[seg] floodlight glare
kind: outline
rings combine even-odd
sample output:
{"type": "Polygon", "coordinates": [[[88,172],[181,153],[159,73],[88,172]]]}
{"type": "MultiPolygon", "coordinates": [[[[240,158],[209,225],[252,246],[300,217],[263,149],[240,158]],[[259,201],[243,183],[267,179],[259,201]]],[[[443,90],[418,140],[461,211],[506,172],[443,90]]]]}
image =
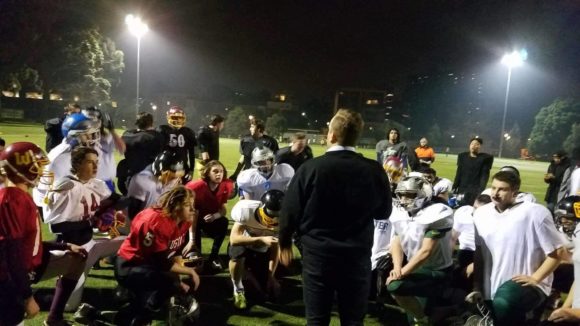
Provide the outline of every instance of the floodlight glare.
{"type": "Polygon", "coordinates": [[[520,51],[513,51],[512,53],[506,54],[502,57],[501,63],[509,67],[510,68],[517,67],[523,65],[523,63],[527,58],[527,53],[524,49],[520,51]]]}
{"type": "Polygon", "coordinates": [[[147,24],[142,21],[141,18],[135,16],[130,14],[126,16],[125,21],[131,33],[132,34],[138,38],[140,38],[145,34],[147,33],[149,29],[147,24]]]}

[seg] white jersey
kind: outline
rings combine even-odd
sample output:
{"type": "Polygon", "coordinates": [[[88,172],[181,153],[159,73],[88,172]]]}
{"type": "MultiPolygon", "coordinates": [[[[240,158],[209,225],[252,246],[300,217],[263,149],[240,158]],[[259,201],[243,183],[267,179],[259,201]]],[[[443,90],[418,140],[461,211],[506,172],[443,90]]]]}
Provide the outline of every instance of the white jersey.
{"type": "Polygon", "coordinates": [[[290,181],[294,175],[294,169],[289,164],[283,163],[274,165],[272,175],[267,179],[259,173],[256,168],[248,169],[243,171],[238,175],[237,182],[239,188],[244,199],[259,200],[266,191],[273,189],[279,190],[285,192],[290,181]]]}
{"type": "Polygon", "coordinates": [[[453,229],[460,234],[458,238],[460,250],[468,250],[475,251],[475,235],[473,219],[474,207],[467,205],[459,208],[455,211],[454,216],[453,229]]]}
{"type": "MultiPolygon", "coordinates": [[[[524,192],[519,192],[516,197],[515,203],[516,202],[526,202],[535,203],[538,201],[532,193],[524,192]]],[[[491,188],[486,188],[481,194],[487,195],[491,197],[491,188]]]]}
{"type": "Polygon", "coordinates": [[[112,135],[113,134],[109,133],[101,136],[100,141],[100,148],[98,149],[99,153],[99,161],[97,174],[97,178],[106,181],[113,180],[116,176],[116,166],[114,156],[115,146],[112,135]]]}
{"type": "Polygon", "coordinates": [[[452,256],[451,231],[453,224],[453,210],[444,204],[437,203],[429,206],[421,210],[411,219],[408,212],[397,206],[393,211],[390,218],[394,229],[394,233],[399,237],[403,251],[409,261],[418,252],[421,247],[423,239],[426,237],[438,238],[437,245],[428,260],[424,262],[422,266],[434,270],[441,270],[447,268],[453,264],[452,256]]]}
{"type": "Polygon", "coordinates": [[[441,194],[447,193],[447,194],[451,193],[453,187],[453,183],[451,180],[444,178],[439,178],[438,182],[434,185],[433,186],[433,197],[435,197],[441,194]]]}
{"type": "MultiPolygon", "coordinates": [[[[574,295],[573,299],[572,308],[576,308],[576,309],[580,308],[580,250],[574,250],[572,258],[574,266],[574,280],[577,280],[574,283],[574,295]]],[[[574,233],[573,242],[575,248],[580,248],[580,224],[577,224],[574,233]]]]}
{"type": "Polygon", "coordinates": [[[172,182],[164,186],[158,181],[158,177],[153,175],[151,168],[151,164],[142,171],[132,177],[129,183],[127,196],[134,198],[143,202],[145,208],[149,207],[156,203],[160,196],[167,191],[172,189],[180,181],[177,178],[172,182]]]}
{"type": "Polygon", "coordinates": [[[572,173],[570,177],[570,189],[569,196],[576,195],[580,196],[580,168],[576,168],[572,173]]]}
{"type": "Polygon", "coordinates": [[[57,181],[53,189],[48,194],[47,203],[43,203],[44,222],[48,224],[55,224],[63,222],[74,222],[86,220],[92,217],[99,206],[101,201],[111,196],[111,192],[103,180],[96,179],[92,179],[86,183],[80,182],[75,176],[69,175],[57,181]]]}
{"type": "MultiPolygon", "coordinates": [[[[374,228],[373,245],[371,253],[371,259],[372,269],[375,269],[379,258],[385,255],[389,252],[390,247],[390,243],[393,232],[392,223],[390,220],[387,219],[383,220],[374,220],[374,228]]],[[[397,208],[393,205],[393,210],[397,208]]]]}
{"type": "MultiPolygon", "coordinates": [[[[261,206],[261,201],[251,200],[240,200],[233,206],[231,213],[231,217],[235,222],[244,226],[245,228],[244,235],[251,237],[268,236],[276,236],[277,232],[275,229],[269,228],[259,223],[256,217],[256,210],[261,206]]],[[[247,246],[247,248],[260,252],[266,252],[269,246],[257,245],[247,246]]]]}
{"type": "MultiPolygon", "coordinates": [[[[501,285],[516,275],[532,275],[544,261],[548,254],[564,246],[563,236],[556,230],[551,213],[542,205],[526,202],[522,202],[515,205],[501,213],[496,210],[494,203],[490,203],[478,208],[474,213],[475,237],[475,244],[481,248],[484,259],[484,268],[483,293],[486,300],[493,299],[496,291],[501,285]]],[[[552,273],[540,283],[539,287],[545,294],[549,296],[553,278],[552,273]]]]}

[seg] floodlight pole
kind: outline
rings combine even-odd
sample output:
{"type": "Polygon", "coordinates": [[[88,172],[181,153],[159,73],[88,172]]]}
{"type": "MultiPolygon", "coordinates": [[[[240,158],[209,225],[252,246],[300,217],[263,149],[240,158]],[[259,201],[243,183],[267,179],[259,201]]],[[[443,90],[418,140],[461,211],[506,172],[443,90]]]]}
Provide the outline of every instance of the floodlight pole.
{"type": "Polygon", "coordinates": [[[510,65],[508,68],[508,72],[507,83],[505,99],[504,103],[504,107],[500,137],[499,150],[498,154],[498,158],[501,158],[502,156],[504,140],[505,128],[506,119],[508,104],[509,92],[510,88],[511,76],[512,68],[510,65]]]}

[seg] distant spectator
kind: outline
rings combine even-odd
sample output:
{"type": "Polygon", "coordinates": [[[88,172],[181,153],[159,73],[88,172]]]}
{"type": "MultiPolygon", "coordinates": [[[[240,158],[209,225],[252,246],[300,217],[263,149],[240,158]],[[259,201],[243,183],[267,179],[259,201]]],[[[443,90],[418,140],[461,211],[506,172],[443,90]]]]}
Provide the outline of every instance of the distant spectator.
{"type": "Polygon", "coordinates": [[[415,147],[415,152],[419,161],[419,164],[422,166],[429,167],[435,160],[435,153],[432,147],[428,146],[428,142],[427,138],[424,137],[420,139],[420,144],[421,145],[416,148],[415,147]]]}
{"type": "Polygon", "coordinates": [[[127,193],[127,188],[130,178],[143,170],[150,164],[152,164],[158,154],[160,154],[163,146],[163,139],[160,133],[155,130],[153,117],[150,113],[140,112],[137,116],[135,124],[137,128],[125,131],[122,137],[126,145],[125,158],[118,163],[117,168],[118,188],[125,196],[127,193]]]}
{"type": "Polygon", "coordinates": [[[224,127],[225,123],[225,119],[220,115],[213,115],[209,125],[203,126],[200,129],[198,135],[198,142],[201,154],[201,159],[205,164],[211,160],[219,160],[220,153],[219,150],[219,140],[220,132],[224,127]]]}
{"type": "Polygon", "coordinates": [[[570,167],[565,171],[558,195],[558,202],[564,198],[569,196],[576,195],[580,195],[580,147],[575,147],[572,152],[570,167]]]}
{"type": "Polygon", "coordinates": [[[46,139],[46,143],[45,148],[47,153],[48,152],[55,147],[61,143],[64,137],[63,136],[61,128],[64,120],[67,116],[73,113],[80,113],[81,109],[80,105],[76,103],[70,103],[64,107],[64,114],[59,117],[47,120],[45,123],[44,129],[47,134],[46,139]]]}
{"type": "Polygon", "coordinates": [[[485,188],[489,179],[490,171],[493,164],[493,156],[486,153],[480,153],[480,149],[483,142],[482,138],[475,137],[470,140],[468,152],[459,153],[457,161],[457,168],[455,178],[453,185],[454,193],[464,195],[461,204],[473,205],[475,199],[485,188]]]}
{"type": "Polygon", "coordinates": [[[417,170],[418,164],[417,156],[414,151],[409,149],[406,143],[400,140],[400,131],[396,128],[391,128],[388,133],[388,139],[379,141],[376,145],[377,160],[380,164],[384,164],[389,158],[394,157],[398,158],[402,161],[405,171],[409,168],[413,171],[417,170]]]}
{"type": "Polygon", "coordinates": [[[547,208],[552,212],[558,200],[558,194],[565,172],[569,168],[571,163],[565,151],[560,150],[553,154],[551,163],[548,168],[547,172],[544,176],[544,180],[548,185],[548,186],[545,198],[547,208]]]}
{"type": "Polygon", "coordinates": [[[280,149],[276,154],[276,164],[286,163],[293,167],[295,171],[306,161],[313,158],[312,149],[307,145],[308,141],[306,136],[307,135],[301,132],[297,132],[293,137],[291,145],[280,149]]]}

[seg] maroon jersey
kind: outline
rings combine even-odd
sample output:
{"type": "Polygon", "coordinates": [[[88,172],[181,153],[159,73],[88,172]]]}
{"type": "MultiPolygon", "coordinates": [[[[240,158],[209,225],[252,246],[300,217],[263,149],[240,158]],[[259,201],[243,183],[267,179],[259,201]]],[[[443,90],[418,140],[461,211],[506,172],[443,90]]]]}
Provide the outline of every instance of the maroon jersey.
{"type": "Polygon", "coordinates": [[[172,259],[181,247],[185,244],[186,236],[191,225],[189,222],[183,222],[177,223],[168,216],[163,213],[161,209],[153,208],[147,208],[135,216],[131,224],[131,228],[129,236],[125,239],[120,248],[117,254],[124,259],[132,263],[139,264],[157,265],[162,269],[166,269],[170,268],[172,259]]]}
{"type": "Polygon", "coordinates": [[[211,191],[206,181],[200,179],[198,180],[187,183],[185,187],[195,192],[195,209],[198,210],[198,217],[202,218],[208,214],[212,214],[218,212],[227,201],[233,190],[233,181],[229,180],[225,180],[219,184],[214,193],[211,191]]]}

